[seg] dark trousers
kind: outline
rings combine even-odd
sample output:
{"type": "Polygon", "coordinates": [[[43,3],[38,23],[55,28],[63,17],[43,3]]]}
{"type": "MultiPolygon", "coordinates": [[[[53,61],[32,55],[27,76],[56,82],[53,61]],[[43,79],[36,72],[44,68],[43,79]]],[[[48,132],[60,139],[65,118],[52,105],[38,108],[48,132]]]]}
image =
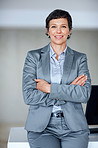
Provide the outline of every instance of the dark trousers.
{"type": "Polygon", "coordinates": [[[74,132],[72,131],[68,128],[64,119],[64,117],[58,117],[60,118],[55,117],[51,117],[50,121],[47,127],[44,131],[39,133],[37,132],[27,131],[28,143],[29,141],[30,148],[87,148],[88,146],[88,142],[89,138],[88,140],[89,131],[85,130],[77,131],[74,132]]]}

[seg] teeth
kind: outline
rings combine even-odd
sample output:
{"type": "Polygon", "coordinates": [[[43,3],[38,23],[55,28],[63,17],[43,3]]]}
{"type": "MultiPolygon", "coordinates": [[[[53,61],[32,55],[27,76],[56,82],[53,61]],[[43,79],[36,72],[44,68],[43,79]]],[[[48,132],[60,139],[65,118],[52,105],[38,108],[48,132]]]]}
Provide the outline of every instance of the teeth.
{"type": "Polygon", "coordinates": [[[63,37],[61,36],[55,36],[58,37],[63,37]]]}
{"type": "Polygon", "coordinates": [[[57,36],[54,37],[58,38],[62,38],[64,36],[59,36],[61,35],[57,36]]]}

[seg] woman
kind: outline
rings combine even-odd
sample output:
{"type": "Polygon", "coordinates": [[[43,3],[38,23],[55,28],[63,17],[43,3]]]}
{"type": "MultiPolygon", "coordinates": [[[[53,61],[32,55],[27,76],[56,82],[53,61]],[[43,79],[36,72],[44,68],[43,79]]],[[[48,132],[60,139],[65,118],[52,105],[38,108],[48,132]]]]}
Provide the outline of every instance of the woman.
{"type": "Polygon", "coordinates": [[[23,94],[25,103],[30,106],[26,124],[25,128],[27,131],[27,135],[30,148],[87,148],[88,144],[88,138],[89,132],[88,127],[83,111],[81,103],[86,103],[89,99],[91,88],[91,81],[89,72],[87,64],[87,58],[85,54],[77,52],[78,51],[73,50],[67,46],[67,39],[70,38],[72,27],[72,19],[70,15],[67,11],[57,9],[50,13],[46,20],[46,27],[47,33],[46,33],[49,37],[51,41],[48,45],[42,48],[35,50],[29,51],[26,58],[23,71],[23,94]]]}

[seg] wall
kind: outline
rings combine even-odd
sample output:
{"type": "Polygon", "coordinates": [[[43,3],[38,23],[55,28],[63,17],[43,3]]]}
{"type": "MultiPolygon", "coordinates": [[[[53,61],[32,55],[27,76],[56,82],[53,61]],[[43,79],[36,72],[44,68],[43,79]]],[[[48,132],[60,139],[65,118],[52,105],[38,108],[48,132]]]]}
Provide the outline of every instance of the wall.
{"type": "MultiPolygon", "coordinates": [[[[7,142],[8,134],[9,130],[11,126],[24,126],[27,114],[28,107],[24,104],[22,93],[22,71],[25,58],[28,50],[42,47],[47,44],[50,40],[45,35],[45,30],[40,28],[38,29],[10,29],[4,28],[6,29],[1,28],[3,29],[0,29],[0,133],[1,131],[0,138],[2,140],[6,140],[7,142]],[[3,128],[7,130],[3,130],[3,129],[3,128]]],[[[74,49],[78,51],[80,51],[86,53],[88,58],[88,64],[91,76],[92,82],[92,84],[98,84],[98,64],[97,66],[98,60],[98,30],[73,30],[71,39],[67,42],[68,45],[74,49]]]]}

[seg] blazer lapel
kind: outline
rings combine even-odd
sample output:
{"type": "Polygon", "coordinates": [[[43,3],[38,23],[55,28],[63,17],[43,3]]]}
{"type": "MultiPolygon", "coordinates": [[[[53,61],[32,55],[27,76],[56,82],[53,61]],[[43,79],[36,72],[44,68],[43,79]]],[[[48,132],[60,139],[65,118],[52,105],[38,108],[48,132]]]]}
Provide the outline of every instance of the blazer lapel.
{"type": "Polygon", "coordinates": [[[50,50],[49,45],[45,47],[41,50],[41,56],[38,66],[38,78],[43,79],[50,83],[50,50]]]}
{"type": "Polygon", "coordinates": [[[73,59],[74,55],[72,50],[68,47],[67,46],[67,50],[65,54],[67,54],[65,56],[64,67],[63,65],[63,70],[62,83],[68,83],[68,79],[71,69],[73,61],[73,59]]]}
{"type": "MultiPolygon", "coordinates": [[[[51,82],[50,75],[50,50],[49,45],[47,46],[43,48],[42,48],[41,52],[41,56],[40,60],[38,64],[37,74],[37,78],[46,80],[46,81],[50,83],[51,82]]],[[[67,50],[65,54],[66,54],[65,57],[65,59],[63,69],[62,83],[68,83],[68,79],[71,69],[73,61],[74,54],[72,50],[68,47],[67,46],[67,50]]]]}

